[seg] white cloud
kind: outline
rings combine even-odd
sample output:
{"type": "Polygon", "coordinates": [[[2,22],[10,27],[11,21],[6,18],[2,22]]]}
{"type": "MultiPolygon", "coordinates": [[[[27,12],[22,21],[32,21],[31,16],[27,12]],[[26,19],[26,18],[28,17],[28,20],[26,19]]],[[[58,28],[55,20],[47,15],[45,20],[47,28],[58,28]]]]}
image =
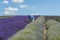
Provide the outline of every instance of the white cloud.
{"type": "Polygon", "coordinates": [[[23,3],[25,1],[23,0],[12,0],[12,2],[17,3],[23,3]]]}
{"type": "Polygon", "coordinates": [[[4,14],[8,15],[9,13],[9,15],[14,14],[16,14],[14,13],[18,11],[18,8],[10,7],[6,8],[5,7],[5,11],[4,14]]]}
{"type": "Polygon", "coordinates": [[[10,11],[18,11],[18,8],[10,7],[6,8],[5,9],[5,10],[10,11]]]}
{"type": "Polygon", "coordinates": [[[1,3],[7,4],[10,3],[6,0],[5,0],[1,3]]]}
{"type": "Polygon", "coordinates": [[[33,13],[30,15],[40,15],[40,13],[33,13]]]}
{"type": "Polygon", "coordinates": [[[4,14],[10,14],[10,12],[9,11],[5,11],[4,14]]]}
{"type": "Polygon", "coordinates": [[[20,8],[28,8],[30,6],[24,5],[20,5],[20,8]]]}

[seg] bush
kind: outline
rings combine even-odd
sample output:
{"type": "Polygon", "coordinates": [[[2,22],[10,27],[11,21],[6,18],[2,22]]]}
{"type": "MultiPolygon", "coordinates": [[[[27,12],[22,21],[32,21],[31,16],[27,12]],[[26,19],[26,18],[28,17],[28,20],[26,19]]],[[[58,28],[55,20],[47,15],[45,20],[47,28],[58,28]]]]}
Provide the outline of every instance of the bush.
{"type": "Polygon", "coordinates": [[[58,24],[51,25],[49,29],[48,30],[48,34],[47,32],[48,36],[48,40],[60,40],[60,23],[56,23],[58,24]]]}
{"type": "Polygon", "coordinates": [[[46,28],[49,28],[50,26],[58,23],[56,20],[50,19],[47,21],[46,22],[46,28]]]}

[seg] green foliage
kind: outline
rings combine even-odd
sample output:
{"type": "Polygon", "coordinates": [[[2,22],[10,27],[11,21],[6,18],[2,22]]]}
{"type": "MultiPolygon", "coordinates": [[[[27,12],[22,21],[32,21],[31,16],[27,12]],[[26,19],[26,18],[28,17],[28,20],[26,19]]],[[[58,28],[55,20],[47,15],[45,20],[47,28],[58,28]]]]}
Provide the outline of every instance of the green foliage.
{"type": "Polygon", "coordinates": [[[48,29],[51,25],[59,23],[55,20],[51,19],[50,18],[47,22],[46,20],[46,26],[48,29]]]}
{"type": "Polygon", "coordinates": [[[48,36],[48,40],[60,40],[60,23],[56,23],[58,24],[51,25],[49,29],[48,30],[48,34],[47,32],[48,36]]]}
{"type": "Polygon", "coordinates": [[[44,28],[43,30],[44,25],[43,25],[45,21],[45,18],[42,16],[38,18],[33,22],[29,24],[22,30],[18,32],[12,37],[8,40],[42,40],[43,38],[43,32],[44,28]]]}
{"type": "Polygon", "coordinates": [[[8,18],[13,16],[0,16],[0,18],[8,18]]]}

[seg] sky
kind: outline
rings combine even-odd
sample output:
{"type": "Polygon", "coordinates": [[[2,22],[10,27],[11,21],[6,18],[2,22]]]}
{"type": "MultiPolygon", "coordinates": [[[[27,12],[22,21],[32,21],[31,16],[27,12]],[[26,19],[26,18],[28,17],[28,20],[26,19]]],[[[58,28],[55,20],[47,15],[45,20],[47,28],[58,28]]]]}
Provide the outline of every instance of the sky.
{"type": "Polygon", "coordinates": [[[51,15],[49,16],[53,15],[60,16],[60,0],[0,0],[0,16],[9,15],[51,15]]]}

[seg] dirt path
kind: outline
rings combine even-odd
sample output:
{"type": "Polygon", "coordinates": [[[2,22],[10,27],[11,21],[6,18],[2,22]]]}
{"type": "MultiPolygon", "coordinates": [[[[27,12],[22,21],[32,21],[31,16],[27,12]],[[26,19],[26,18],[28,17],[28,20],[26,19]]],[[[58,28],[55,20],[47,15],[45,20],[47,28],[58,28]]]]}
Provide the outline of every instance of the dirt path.
{"type": "Polygon", "coordinates": [[[47,31],[45,23],[44,25],[44,33],[43,40],[47,40],[48,39],[47,36],[47,31]]]}

